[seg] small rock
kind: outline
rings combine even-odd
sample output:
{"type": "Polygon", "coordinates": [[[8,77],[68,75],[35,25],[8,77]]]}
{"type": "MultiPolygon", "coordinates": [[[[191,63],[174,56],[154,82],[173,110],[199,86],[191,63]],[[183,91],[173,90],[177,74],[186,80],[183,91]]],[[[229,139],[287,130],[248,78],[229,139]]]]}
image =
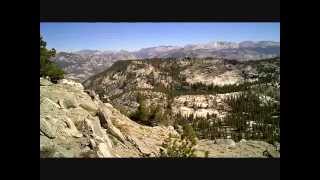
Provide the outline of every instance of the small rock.
{"type": "Polygon", "coordinates": [[[108,157],[113,157],[113,156],[110,151],[109,147],[104,143],[100,143],[98,146],[97,156],[98,154],[98,156],[103,158],[108,157]]]}
{"type": "Polygon", "coordinates": [[[83,149],[90,145],[90,141],[89,143],[88,139],[81,139],[80,142],[80,148],[83,149]]]}
{"type": "Polygon", "coordinates": [[[81,103],[79,106],[84,109],[88,111],[91,115],[95,116],[97,114],[98,110],[98,108],[95,104],[91,103],[81,103]]]}
{"type": "Polygon", "coordinates": [[[216,139],[215,141],[215,145],[216,144],[220,145],[233,146],[233,147],[237,145],[236,144],[232,139],[216,139]]]}
{"type": "Polygon", "coordinates": [[[81,150],[85,152],[91,151],[90,147],[86,146],[81,150]]]}
{"type": "Polygon", "coordinates": [[[80,83],[78,83],[72,80],[66,79],[62,79],[58,81],[58,84],[63,84],[70,85],[71,86],[79,89],[82,90],[84,89],[83,85],[80,83]]]}
{"type": "Polygon", "coordinates": [[[243,143],[247,142],[246,139],[242,139],[238,142],[243,143]]]}
{"type": "Polygon", "coordinates": [[[58,105],[63,109],[65,108],[63,102],[63,100],[59,99],[58,101],[58,105]]]}
{"type": "Polygon", "coordinates": [[[71,135],[76,138],[80,138],[84,136],[80,133],[75,133],[71,135]]]}
{"type": "Polygon", "coordinates": [[[42,109],[42,107],[45,108],[47,110],[61,109],[60,108],[60,106],[56,103],[50,99],[46,97],[40,99],[40,105],[42,109]]]}
{"type": "Polygon", "coordinates": [[[101,108],[100,107],[98,114],[101,125],[110,132],[110,134],[114,136],[122,142],[124,143],[125,142],[125,138],[124,136],[119,129],[114,126],[113,126],[112,122],[108,116],[107,112],[105,111],[101,108]]]}
{"type": "Polygon", "coordinates": [[[44,78],[40,78],[40,86],[48,86],[54,84],[48,80],[44,78]]]}
{"type": "Polygon", "coordinates": [[[53,129],[50,123],[47,122],[44,118],[40,118],[40,131],[46,136],[51,139],[52,139],[56,138],[56,134],[53,129]]]}
{"type": "MultiPolygon", "coordinates": [[[[72,98],[68,98],[63,100],[62,99],[62,107],[66,109],[74,108],[78,107],[78,104],[76,100],[72,98]]],[[[57,101],[60,103],[61,103],[61,102],[57,101]]],[[[61,107],[61,104],[60,105],[61,107]]]]}
{"type": "Polygon", "coordinates": [[[169,131],[174,131],[174,127],[172,126],[168,126],[169,131]]]}
{"type": "Polygon", "coordinates": [[[93,149],[96,147],[96,142],[92,139],[90,139],[90,148],[93,149]]]}
{"type": "Polygon", "coordinates": [[[85,90],[86,93],[90,96],[92,100],[95,99],[97,95],[96,94],[94,90],[85,90]]]}

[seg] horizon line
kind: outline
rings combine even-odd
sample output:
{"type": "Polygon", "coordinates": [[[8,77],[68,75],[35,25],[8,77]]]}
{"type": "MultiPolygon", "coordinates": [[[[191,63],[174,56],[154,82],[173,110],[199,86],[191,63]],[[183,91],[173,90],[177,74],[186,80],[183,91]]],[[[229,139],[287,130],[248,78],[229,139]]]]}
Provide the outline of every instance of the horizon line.
{"type": "Polygon", "coordinates": [[[121,51],[134,52],[139,51],[143,49],[153,48],[160,47],[169,46],[174,47],[183,48],[188,45],[192,45],[207,44],[217,42],[237,43],[248,42],[256,42],[254,43],[261,42],[271,42],[280,43],[280,41],[268,40],[262,40],[254,41],[250,40],[238,41],[231,41],[215,40],[217,41],[212,41],[202,42],[191,44],[186,44],[181,46],[173,45],[161,45],[146,47],[139,48],[135,50],[131,50],[121,49],[117,50],[103,49],[87,49],[71,50],[58,50],[57,48],[53,48],[58,52],[63,52],[74,53],[80,51],[88,50],[89,51],[97,51],[102,52],[111,51],[112,53],[116,53],[121,51]]]}

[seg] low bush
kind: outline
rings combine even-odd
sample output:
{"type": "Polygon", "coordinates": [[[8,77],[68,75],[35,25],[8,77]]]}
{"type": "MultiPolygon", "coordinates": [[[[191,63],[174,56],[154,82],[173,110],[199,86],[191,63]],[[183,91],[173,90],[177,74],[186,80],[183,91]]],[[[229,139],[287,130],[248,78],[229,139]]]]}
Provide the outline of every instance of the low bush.
{"type": "Polygon", "coordinates": [[[185,157],[195,157],[195,149],[193,148],[195,145],[195,141],[193,141],[187,138],[184,138],[176,136],[170,134],[168,138],[166,139],[162,145],[162,147],[160,150],[160,157],[174,157],[178,158],[185,157]]]}

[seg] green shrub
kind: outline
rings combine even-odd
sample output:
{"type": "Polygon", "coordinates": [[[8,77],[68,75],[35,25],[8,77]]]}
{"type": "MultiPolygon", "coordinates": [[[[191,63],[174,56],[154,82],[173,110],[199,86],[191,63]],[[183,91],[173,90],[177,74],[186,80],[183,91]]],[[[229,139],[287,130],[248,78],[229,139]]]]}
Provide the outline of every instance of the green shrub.
{"type": "Polygon", "coordinates": [[[46,43],[43,39],[41,35],[40,36],[40,77],[46,77],[46,76],[50,77],[50,80],[55,83],[60,79],[64,78],[64,71],[53,62],[49,60],[50,58],[55,56],[56,52],[56,50],[54,49],[48,50],[46,47],[46,43]]]}
{"type": "Polygon", "coordinates": [[[196,142],[196,134],[191,125],[189,124],[184,124],[183,126],[183,130],[182,139],[186,139],[190,140],[194,145],[196,142]]]}
{"type": "Polygon", "coordinates": [[[194,147],[196,144],[196,135],[192,127],[188,124],[184,124],[183,127],[183,133],[180,137],[169,134],[169,136],[164,142],[162,145],[162,149],[163,148],[160,152],[160,157],[195,157],[195,151],[194,147]]]}
{"type": "Polygon", "coordinates": [[[130,118],[135,121],[142,124],[146,125],[151,126],[158,124],[160,122],[165,123],[166,121],[166,117],[162,109],[159,105],[155,107],[147,107],[146,103],[145,102],[145,98],[143,95],[139,94],[138,93],[137,100],[138,104],[139,102],[139,106],[137,110],[137,111],[130,115],[130,118]]]}
{"type": "Polygon", "coordinates": [[[151,125],[151,122],[149,120],[150,113],[148,108],[146,107],[145,102],[144,100],[140,99],[140,96],[138,96],[138,100],[139,106],[136,112],[132,114],[130,118],[140,123],[147,125],[151,125]]]}
{"type": "Polygon", "coordinates": [[[195,154],[195,149],[193,148],[195,145],[195,141],[191,141],[190,139],[186,138],[179,137],[177,136],[173,136],[171,133],[167,139],[166,138],[162,145],[162,149],[160,149],[160,157],[196,157],[195,154]]]}

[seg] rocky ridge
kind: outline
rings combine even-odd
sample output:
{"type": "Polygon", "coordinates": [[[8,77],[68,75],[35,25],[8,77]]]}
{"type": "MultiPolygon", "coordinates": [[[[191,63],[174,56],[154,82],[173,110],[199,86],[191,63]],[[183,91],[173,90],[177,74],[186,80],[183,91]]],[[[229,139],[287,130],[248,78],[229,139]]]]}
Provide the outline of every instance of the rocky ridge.
{"type": "MultiPolygon", "coordinates": [[[[139,105],[136,98],[138,93],[145,96],[147,106],[158,106],[163,107],[168,106],[169,102],[168,93],[175,91],[180,92],[179,89],[187,89],[191,86],[199,83],[221,87],[228,85],[232,85],[243,84],[246,73],[249,78],[247,81],[253,82],[257,80],[256,76],[258,75],[257,66],[263,64],[269,65],[269,62],[257,61],[257,63],[253,62],[243,62],[231,61],[220,59],[202,59],[180,60],[171,61],[160,59],[152,60],[132,60],[116,62],[113,66],[101,73],[95,75],[83,82],[85,88],[91,89],[95,90],[102,100],[109,102],[117,107],[122,109],[130,114],[136,110],[139,105]]],[[[226,108],[222,100],[231,95],[237,94],[237,92],[226,93],[222,94],[212,94],[204,92],[200,92],[197,94],[187,94],[189,93],[176,94],[172,101],[173,113],[180,112],[184,114],[194,113],[203,116],[208,113],[210,114],[214,113],[222,117],[226,108]],[[193,109],[197,106],[197,110],[193,109]]]]}
{"type": "Polygon", "coordinates": [[[208,57],[215,58],[222,58],[231,60],[235,59],[240,61],[257,60],[280,56],[280,42],[264,41],[255,42],[251,41],[246,41],[238,43],[230,42],[223,42],[219,41],[217,42],[212,42],[196,44],[191,44],[183,46],[162,46],[143,48],[137,51],[133,51],[131,52],[122,50],[120,51],[108,51],[88,50],[84,50],[73,52],[59,52],[52,60],[55,62],[67,72],[67,77],[81,82],[93,75],[101,72],[105,69],[109,67],[114,63],[119,60],[149,59],[154,58],[174,58],[181,59],[186,57],[197,58],[204,58],[208,57]]]}

